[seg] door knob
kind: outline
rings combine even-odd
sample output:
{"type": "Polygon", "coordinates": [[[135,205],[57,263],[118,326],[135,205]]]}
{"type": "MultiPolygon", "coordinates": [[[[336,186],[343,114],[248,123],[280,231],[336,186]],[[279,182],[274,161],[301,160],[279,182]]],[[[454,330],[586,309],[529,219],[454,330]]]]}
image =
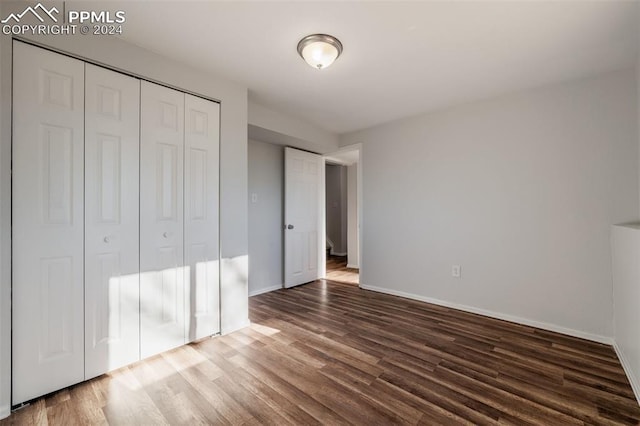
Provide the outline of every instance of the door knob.
{"type": "Polygon", "coordinates": [[[168,238],[170,234],[168,233],[170,232],[164,232],[163,235],[164,238],[168,238]]]}
{"type": "Polygon", "coordinates": [[[292,230],[290,229],[294,229],[294,226],[290,224],[288,226],[287,224],[287,229],[292,230]]]}
{"type": "Polygon", "coordinates": [[[111,237],[109,236],[105,236],[103,239],[104,242],[106,243],[110,243],[111,241],[111,237]]]}

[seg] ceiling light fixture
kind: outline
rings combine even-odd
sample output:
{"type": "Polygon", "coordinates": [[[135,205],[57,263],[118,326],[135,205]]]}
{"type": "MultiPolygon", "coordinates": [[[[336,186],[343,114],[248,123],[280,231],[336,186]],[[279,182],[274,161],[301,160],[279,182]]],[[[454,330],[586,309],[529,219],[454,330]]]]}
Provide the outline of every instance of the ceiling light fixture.
{"type": "Polygon", "coordinates": [[[323,69],[331,65],[342,53],[343,47],[340,41],[336,38],[330,35],[324,34],[313,34],[307,36],[300,40],[297,46],[297,50],[301,57],[312,67],[318,69],[323,69]]]}

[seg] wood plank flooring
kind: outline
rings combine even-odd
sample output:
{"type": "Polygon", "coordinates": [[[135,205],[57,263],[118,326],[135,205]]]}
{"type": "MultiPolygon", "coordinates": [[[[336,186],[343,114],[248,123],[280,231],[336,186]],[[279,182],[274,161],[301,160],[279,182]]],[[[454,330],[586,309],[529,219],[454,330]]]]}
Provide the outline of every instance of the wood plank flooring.
{"type": "Polygon", "coordinates": [[[326,265],[326,278],[333,281],[351,284],[359,284],[359,270],[357,269],[347,267],[347,256],[340,256],[328,255],[326,265]]]}
{"type": "Polygon", "coordinates": [[[609,346],[450,309],[359,289],[355,286],[320,280],[297,288],[264,294],[250,299],[252,326],[234,333],[188,345],[37,400],[0,423],[25,425],[120,424],[206,424],[241,425],[267,424],[280,425],[349,424],[370,425],[409,424],[539,424],[548,425],[603,424],[640,424],[640,409],[613,349],[609,346]]]}

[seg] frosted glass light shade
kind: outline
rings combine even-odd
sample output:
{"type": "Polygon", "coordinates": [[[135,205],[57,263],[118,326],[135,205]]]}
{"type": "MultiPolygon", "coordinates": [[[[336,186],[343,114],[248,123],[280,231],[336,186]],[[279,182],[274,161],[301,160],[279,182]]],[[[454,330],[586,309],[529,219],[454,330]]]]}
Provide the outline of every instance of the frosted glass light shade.
{"type": "Polygon", "coordinates": [[[298,44],[297,50],[301,57],[312,67],[318,69],[323,69],[329,66],[339,57],[342,52],[342,45],[338,39],[329,35],[323,34],[314,34],[303,38],[298,44]]]}

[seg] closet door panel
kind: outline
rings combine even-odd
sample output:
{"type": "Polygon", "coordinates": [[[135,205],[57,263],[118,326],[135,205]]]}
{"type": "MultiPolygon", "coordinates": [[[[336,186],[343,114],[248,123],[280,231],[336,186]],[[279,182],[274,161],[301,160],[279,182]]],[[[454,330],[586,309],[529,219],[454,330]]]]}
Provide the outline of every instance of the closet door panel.
{"type": "Polygon", "coordinates": [[[86,63],[85,106],[85,322],[86,379],[88,379],[139,360],[139,136],[140,80],[86,63]]]}
{"type": "Polygon", "coordinates": [[[184,93],[143,81],[141,87],[141,175],[140,220],[141,312],[141,354],[142,358],[185,344],[185,289],[183,197],[184,105],[184,93]]]}
{"type": "Polygon", "coordinates": [[[12,292],[13,314],[12,348],[13,354],[13,403],[17,404],[81,381],[84,377],[83,256],[83,199],[84,63],[79,61],[19,42],[14,42],[13,103],[12,249],[13,277],[12,292]]]}
{"type": "Polygon", "coordinates": [[[186,289],[186,333],[188,341],[194,340],[219,333],[219,150],[219,104],[186,94],[185,99],[185,241],[186,289]]]}

